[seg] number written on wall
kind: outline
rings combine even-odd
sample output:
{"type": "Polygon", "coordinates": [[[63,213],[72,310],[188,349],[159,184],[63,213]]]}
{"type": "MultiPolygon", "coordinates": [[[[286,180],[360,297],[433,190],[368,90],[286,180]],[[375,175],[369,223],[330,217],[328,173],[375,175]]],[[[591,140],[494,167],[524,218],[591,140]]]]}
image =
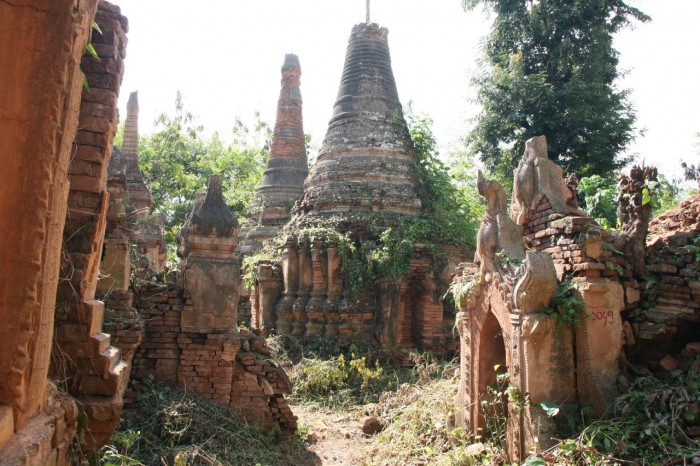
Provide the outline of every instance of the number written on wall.
{"type": "Polygon", "coordinates": [[[608,323],[612,324],[614,315],[613,311],[609,310],[607,311],[598,311],[590,312],[590,316],[591,320],[600,320],[604,321],[604,326],[607,326],[608,323]]]}

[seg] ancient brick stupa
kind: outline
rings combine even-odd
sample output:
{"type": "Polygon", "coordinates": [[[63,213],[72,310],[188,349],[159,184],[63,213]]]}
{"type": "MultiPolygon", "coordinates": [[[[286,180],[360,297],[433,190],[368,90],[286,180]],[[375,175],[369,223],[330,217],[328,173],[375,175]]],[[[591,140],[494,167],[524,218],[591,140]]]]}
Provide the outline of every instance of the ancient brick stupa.
{"type": "Polygon", "coordinates": [[[263,242],[275,236],[283,225],[289,220],[291,207],[302,194],[304,181],[308,173],[306,150],[303,127],[302,110],[302,99],[300,91],[300,83],[301,69],[298,56],[293,54],[287,54],[282,68],[281,90],[278,103],[276,120],[271,148],[267,165],[262,181],[248,215],[248,222],[241,232],[240,254],[248,254],[261,248],[263,242]]]}
{"type": "Polygon", "coordinates": [[[354,25],[349,41],[341,82],[332,117],[312,175],[306,181],[300,208],[303,215],[314,216],[337,212],[374,211],[413,215],[419,214],[421,203],[416,194],[415,154],[404,117],[392,70],[387,38],[388,30],[373,23],[354,25]]]}
{"type": "Polygon", "coordinates": [[[252,325],[265,331],[274,329],[279,333],[307,337],[321,335],[370,340],[385,348],[413,346],[435,349],[444,348],[450,331],[445,331],[439,282],[446,260],[437,265],[434,257],[414,245],[410,265],[400,279],[379,279],[353,287],[342,267],[343,251],[338,238],[358,244],[376,240],[381,233],[419,215],[421,211],[416,168],[417,160],[399,99],[390,61],[387,29],[369,23],[354,26],[349,41],[343,73],[332,117],[314,169],[305,182],[303,195],[294,207],[291,220],[277,239],[282,246],[281,278],[276,274],[274,261],[259,264],[255,291],[252,295],[252,325]]]}

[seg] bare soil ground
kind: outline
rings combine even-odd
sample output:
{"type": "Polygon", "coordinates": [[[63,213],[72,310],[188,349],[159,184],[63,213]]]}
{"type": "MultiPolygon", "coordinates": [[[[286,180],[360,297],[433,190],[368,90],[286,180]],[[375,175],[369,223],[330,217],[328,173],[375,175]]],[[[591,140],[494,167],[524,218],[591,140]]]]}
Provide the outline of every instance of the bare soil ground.
{"type": "Polygon", "coordinates": [[[313,408],[307,405],[293,405],[292,410],[299,418],[299,425],[307,430],[306,436],[307,452],[298,466],[351,466],[361,464],[357,455],[358,447],[368,444],[369,440],[362,432],[360,422],[362,418],[362,412],[357,410],[345,412],[339,412],[313,408]]]}

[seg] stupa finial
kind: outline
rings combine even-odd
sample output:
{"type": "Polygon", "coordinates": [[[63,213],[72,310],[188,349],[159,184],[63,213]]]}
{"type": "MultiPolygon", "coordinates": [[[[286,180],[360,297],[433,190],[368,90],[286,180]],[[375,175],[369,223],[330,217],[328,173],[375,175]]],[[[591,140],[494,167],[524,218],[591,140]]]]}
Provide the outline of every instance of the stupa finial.
{"type": "Polygon", "coordinates": [[[366,23],[370,23],[370,0],[366,0],[366,23]]]}

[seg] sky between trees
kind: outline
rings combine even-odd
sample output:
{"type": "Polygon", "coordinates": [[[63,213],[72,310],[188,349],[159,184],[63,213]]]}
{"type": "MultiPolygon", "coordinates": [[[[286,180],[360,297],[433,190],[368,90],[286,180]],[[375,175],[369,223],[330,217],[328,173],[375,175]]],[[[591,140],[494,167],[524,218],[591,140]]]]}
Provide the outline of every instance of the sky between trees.
{"type": "MultiPolygon", "coordinates": [[[[115,0],[130,21],[126,66],[120,101],[123,118],[129,92],[139,90],[141,133],[153,132],[153,121],[160,112],[173,113],[176,91],[181,90],[185,107],[197,116],[207,133],[217,131],[228,140],[236,116],[251,123],[257,110],[268,123],[274,124],[281,66],[285,53],[297,53],[301,60],[305,132],[311,133],[317,147],[323,138],[337,92],[351,26],[365,19],[365,0],[266,0],[262,1],[226,0],[115,0]]],[[[630,70],[619,85],[632,91],[631,99],[637,110],[638,126],[647,131],[629,149],[671,176],[680,176],[679,159],[695,162],[700,124],[696,109],[700,104],[700,87],[697,83],[700,65],[696,58],[700,35],[700,0],[629,0],[632,4],[651,16],[653,21],[622,31],[616,39],[621,69],[630,70]]],[[[468,101],[475,93],[468,80],[479,65],[479,42],[488,31],[491,18],[481,10],[464,13],[460,0],[372,0],[371,19],[388,28],[393,67],[400,98],[405,107],[411,99],[415,111],[428,113],[435,121],[434,132],[441,144],[455,143],[470,129],[469,120],[479,109],[468,101]]]]}

